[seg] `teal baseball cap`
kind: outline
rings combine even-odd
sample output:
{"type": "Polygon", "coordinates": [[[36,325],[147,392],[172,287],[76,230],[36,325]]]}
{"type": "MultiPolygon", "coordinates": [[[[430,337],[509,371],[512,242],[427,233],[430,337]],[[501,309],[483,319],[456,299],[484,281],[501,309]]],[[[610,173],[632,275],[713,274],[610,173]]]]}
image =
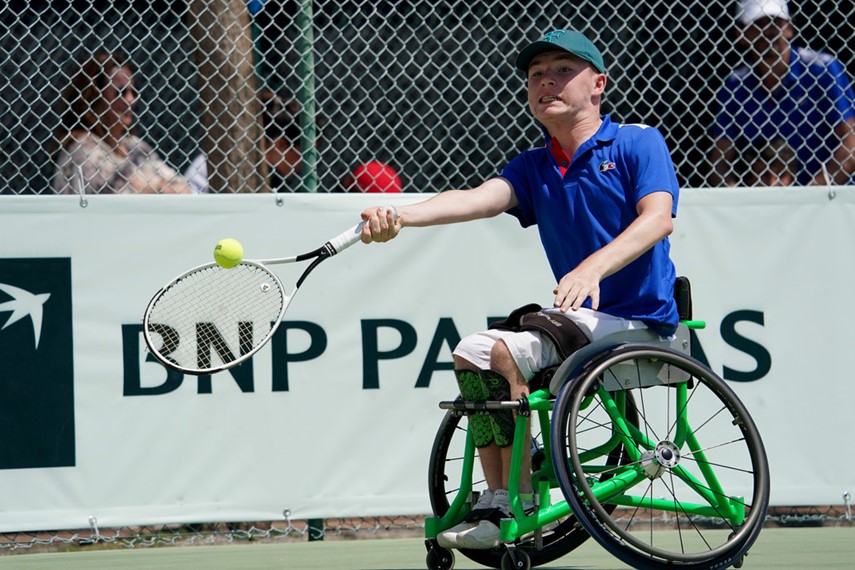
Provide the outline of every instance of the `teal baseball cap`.
{"type": "Polygon", "coordinates": [[[543,53],[553,51],[564,51],[590,63],[599,73],[606,73],[603,57],[600,51],[587,37],[577,31],[559,29],[548,33],[538,40],[531,43],[521,50],[516,59],[515,66],[523,72],[527,72],[532,59],[543,53]]]}

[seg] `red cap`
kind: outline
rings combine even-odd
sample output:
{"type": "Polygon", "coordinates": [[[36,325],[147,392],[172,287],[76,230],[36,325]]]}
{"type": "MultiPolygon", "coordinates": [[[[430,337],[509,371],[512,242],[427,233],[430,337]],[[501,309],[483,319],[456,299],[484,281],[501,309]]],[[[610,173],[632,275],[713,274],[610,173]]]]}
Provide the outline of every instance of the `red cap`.
{"type": "Polygon", "coordinates": [[[356,188],[360,191],[370,193],[398,193],[402,192],[402,185],[401,180],[394,168],[385,164],[376,161],[372,161],[357,167],[353,172],[352,175],[356,188]]]}

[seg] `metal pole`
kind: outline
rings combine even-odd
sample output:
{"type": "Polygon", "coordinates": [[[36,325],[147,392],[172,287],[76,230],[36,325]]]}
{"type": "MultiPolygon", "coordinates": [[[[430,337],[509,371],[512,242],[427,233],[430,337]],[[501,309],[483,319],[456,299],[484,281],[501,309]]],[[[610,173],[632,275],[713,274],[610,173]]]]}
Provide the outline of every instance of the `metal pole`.
{"type": "Polygon", "coordinates": [[[308,519],[308,541],[320,541],[324,540],[324,519],[320,518],[313,519],[308,519]]]}
{"type": "Polygon", "coordinates": [[[297,43],[300,56],[298,68],[298,76],[301,81],[301,87],[298,92],[298,97],[301,107],[299,120],[301,131],[301,142],[302,164],[300,172],[304,188],[308,192],[317,192],[317,164],[318,158],[316,142],[317,138],[315,124],[315,97],[313,35],[313,6],[312,0],[300,0],[297,21],[300,32],[297,43]]]}

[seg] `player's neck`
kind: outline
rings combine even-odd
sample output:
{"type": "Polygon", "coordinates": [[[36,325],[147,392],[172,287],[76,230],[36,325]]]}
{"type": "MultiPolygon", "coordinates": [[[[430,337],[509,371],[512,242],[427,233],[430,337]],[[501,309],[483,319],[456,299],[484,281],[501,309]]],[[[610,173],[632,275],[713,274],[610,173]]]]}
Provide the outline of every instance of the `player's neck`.
{"type": "Polygon", "coordinates": [[[580,146],[592,137],[598,130],[602,123],[602,118],[596,113],[585,117],[570,124],[566,124],[558,125],[557,128],[549,128],[550,135],[556,139],[566,154],[572,158],[580,146]]]}

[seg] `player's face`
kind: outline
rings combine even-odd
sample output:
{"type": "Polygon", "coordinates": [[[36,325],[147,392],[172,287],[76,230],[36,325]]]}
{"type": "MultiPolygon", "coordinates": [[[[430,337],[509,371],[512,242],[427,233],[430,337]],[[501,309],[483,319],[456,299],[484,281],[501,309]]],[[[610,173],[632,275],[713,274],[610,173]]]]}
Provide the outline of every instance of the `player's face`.
{"type": "Polygon", "coordinates": [[[599,98],[605,86],[606,75],[599,73],[587,62],[568,53],[558,51],[541,54],[533,59],[528,69],[528,101],[530,109],[535,118],[542,123],[562,118],[571,120],[583,117],[592,112],[599,113],[599,98]]]}
{"type": "Polygon", "coordinates": [[[131,128],[133,121],[133,106],[135,102],[135,94],[133,88],[130,69],[122,67],[111,70],[110,74],[111,80],[102,92],[103,106],[101,113],[101,121],[109,131],[115,135],[120,135],[131,128]]]}

